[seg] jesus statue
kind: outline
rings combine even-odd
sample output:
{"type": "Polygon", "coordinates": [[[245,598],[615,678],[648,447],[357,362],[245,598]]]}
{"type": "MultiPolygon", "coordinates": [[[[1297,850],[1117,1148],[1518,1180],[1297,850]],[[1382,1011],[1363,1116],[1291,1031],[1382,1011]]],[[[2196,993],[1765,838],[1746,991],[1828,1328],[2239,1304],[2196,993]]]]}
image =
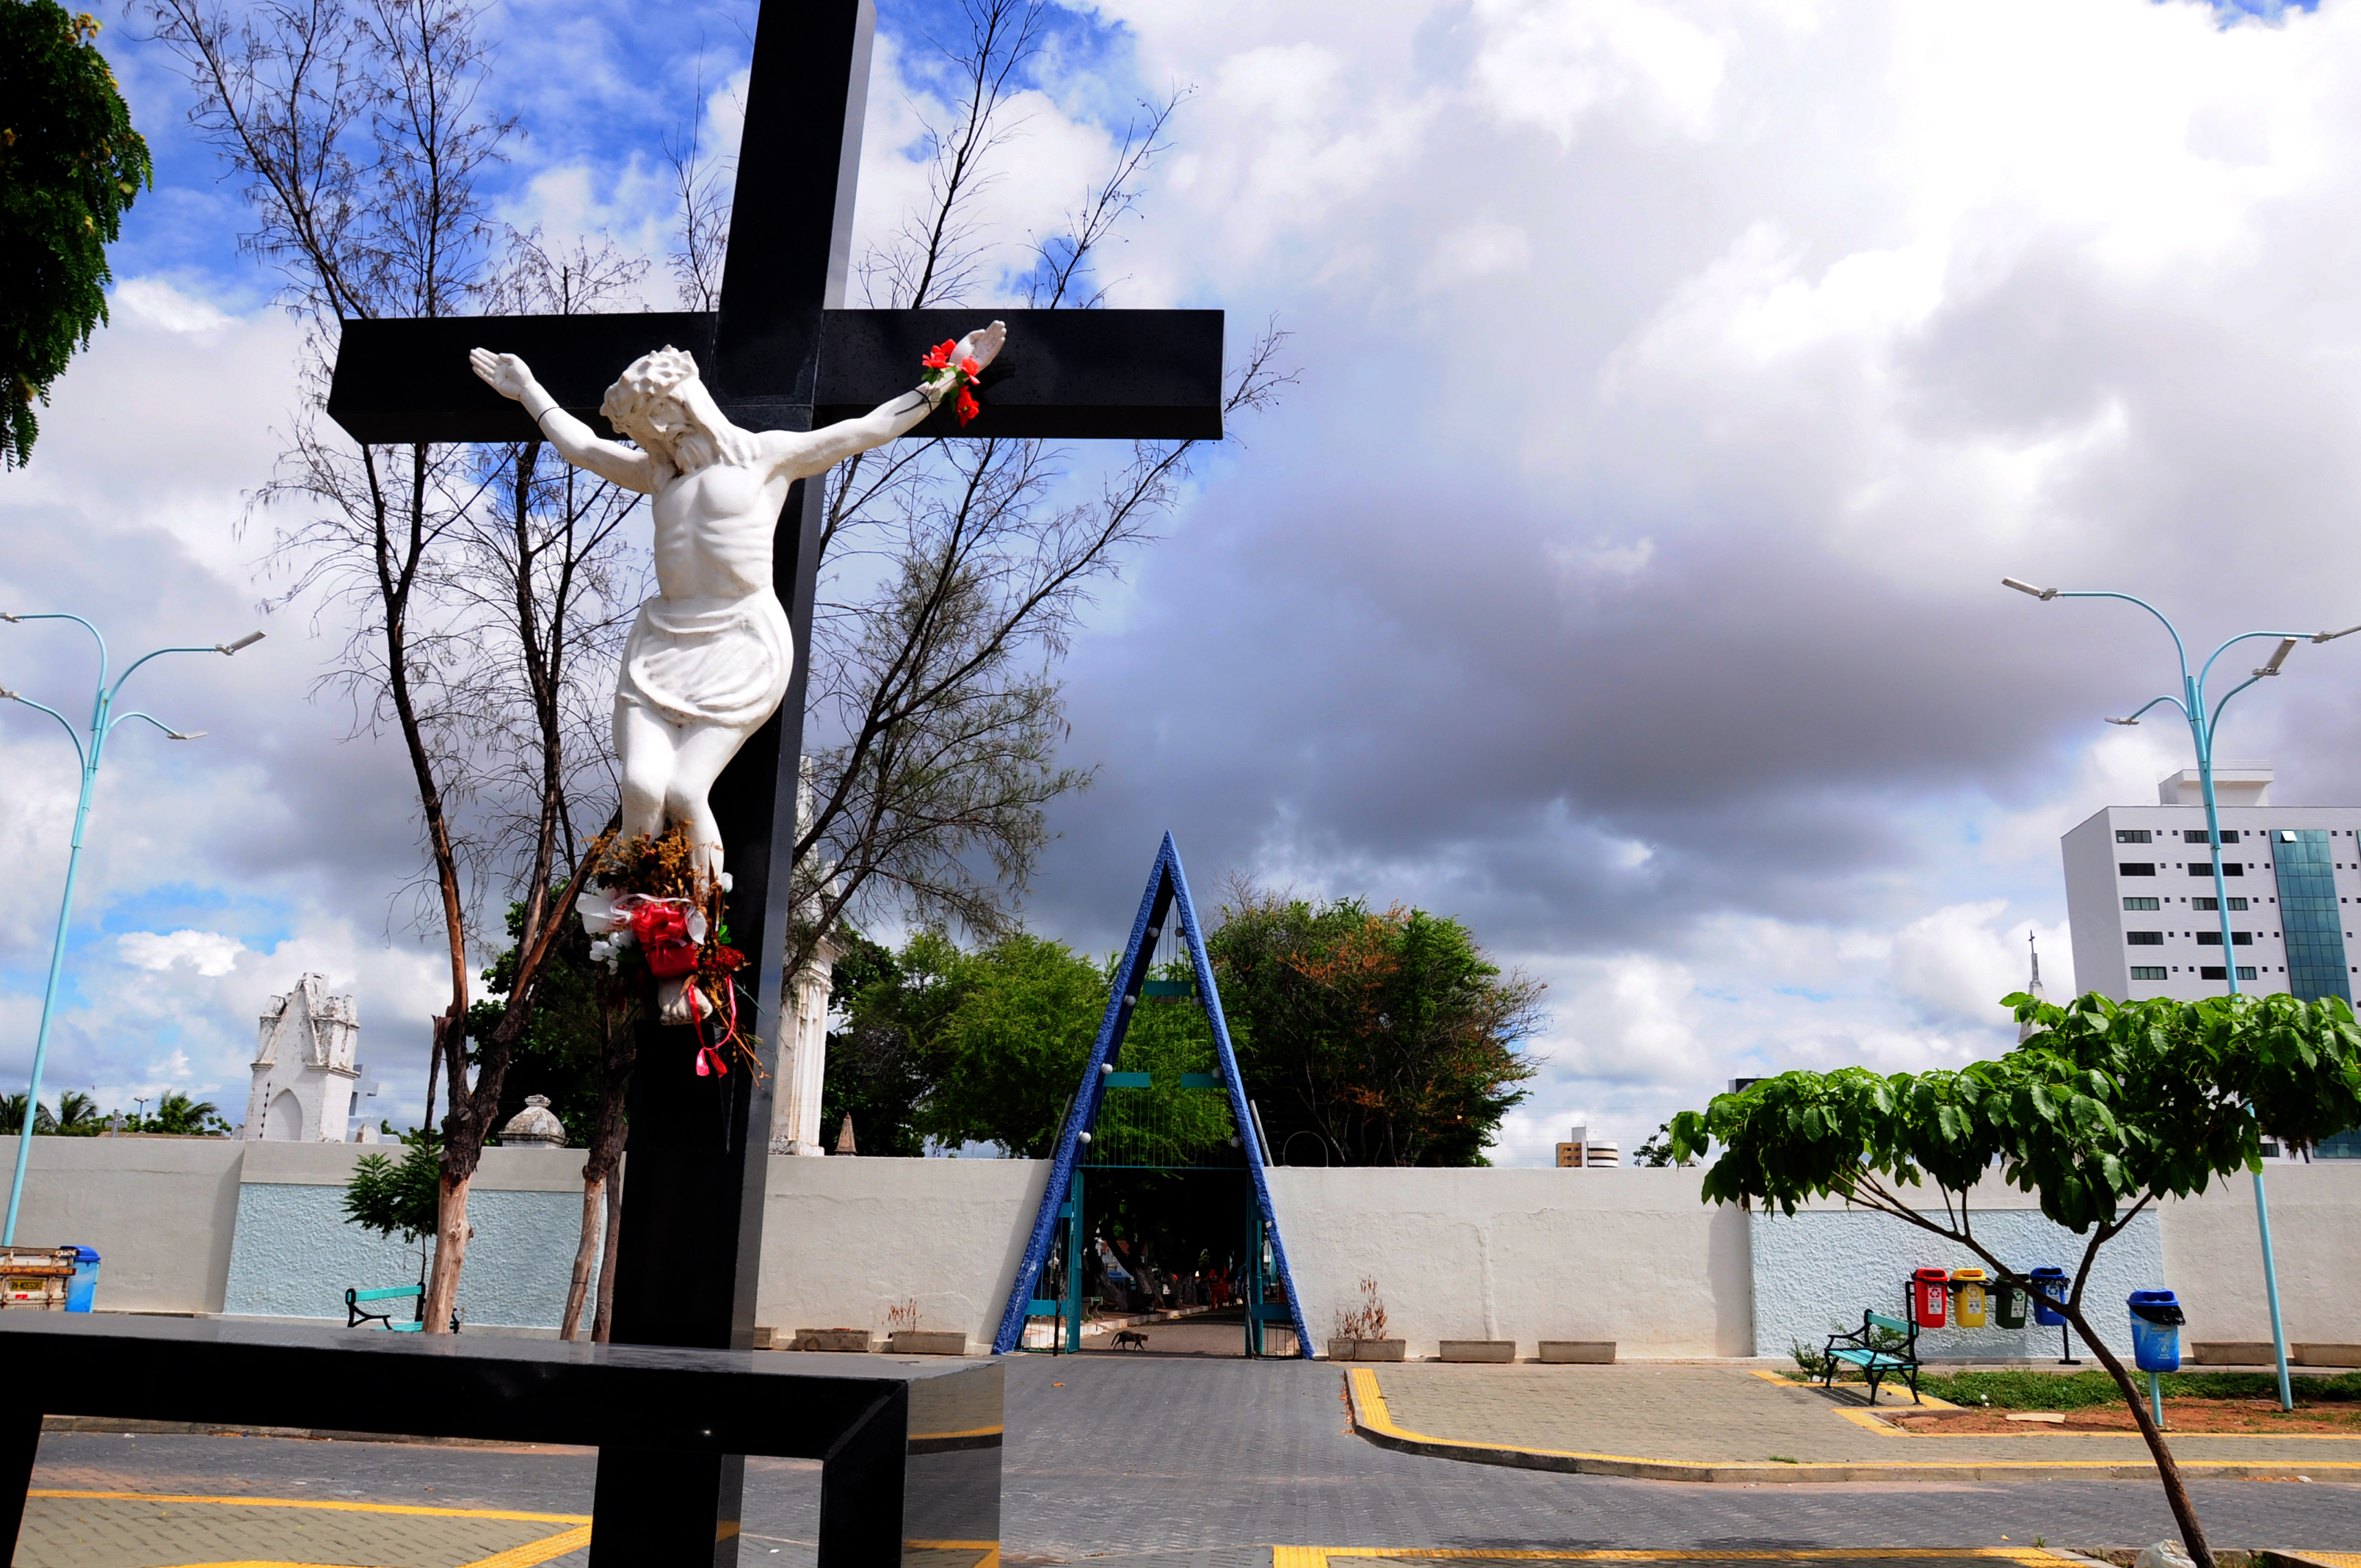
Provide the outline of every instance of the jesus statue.
{"type": "MultiPolygon", "coordinates": [[[[477,348],[469,356],[475,375],[522,406],[568,463],[652,498],[657,595],[643,603],[627,640],[613,708],[613,740],[621,765],[621,828],[626,836],[661,836],[668,823],[685,828],[700,871],[719,878],[723,848],[708,798],[709,788],[741,744],[776,711],[789,685],[795,649],[788,617],[773,588],[773,536],[791,483],[820,475],[840,461],[896,439],[918,424],[959,382],[957,375],[939,373],[868,414],[810,432],[749,432],[724,417],[688,353],[667,347],[637,359],[607,391],[599,411],[634,446],[603,439],[557,405],[519,356],[477,348]]],[[[1005,342],[1005,323],[995,321],[961,339],[950,360],[982,369],[1005,342]]]]}

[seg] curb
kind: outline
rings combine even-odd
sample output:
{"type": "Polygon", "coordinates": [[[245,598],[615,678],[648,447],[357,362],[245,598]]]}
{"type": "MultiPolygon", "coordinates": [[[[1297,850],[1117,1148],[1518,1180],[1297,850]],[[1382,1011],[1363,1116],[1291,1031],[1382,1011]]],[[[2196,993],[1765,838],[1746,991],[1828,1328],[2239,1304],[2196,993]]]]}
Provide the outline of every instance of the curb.
{"type": "MultiPolygon", "coordinates": [[[[1668,1461],[1645,1457],[1481,1443],[1436,1437],[1402,1429],[1393,1422],[1373,1370],[1354,1367],[1345,1373],[1353,1432],[1377,1446],[1427,1457],[1551,1472],[1692,1483],[1794,1484],[1875,1481],[1999,1481],[2063,1474],[2080,1479],[2154,1479],[2158,1473],[2153,1462],[2045,1460],[1958,1462],[1806,1462],[1773,1464],[1668,1461]]],[[[2283,1479],[2303,1472],[2337,1471],[2340,1479],[2361,1481],[2361,1461],[2212,1461],[2182,1459],[2179,1468],[2204,1479],[2283,1479]]]]}

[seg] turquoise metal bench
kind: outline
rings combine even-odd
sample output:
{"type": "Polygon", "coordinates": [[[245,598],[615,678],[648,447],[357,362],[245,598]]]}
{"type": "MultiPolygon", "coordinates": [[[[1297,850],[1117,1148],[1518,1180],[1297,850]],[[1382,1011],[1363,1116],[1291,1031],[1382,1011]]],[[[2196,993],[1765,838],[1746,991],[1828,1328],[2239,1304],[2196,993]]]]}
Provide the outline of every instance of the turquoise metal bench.
{"type": "Polygon", "coordinates": [[[1839,1364],[1858,1367],[1867,1380],[1870,1402],[1873,1406],[1879,1383],[1888,1375],[1898,1371],[1905,1376],[1915,1403],[1921,1402],[1916,1381],[1921,1364],[1916,1354],[1917,1328],[1914,1321],[1894,1319],[1872,1311],[1864,1311],[1861,1329],[1829,1335],[1824,1353],[1823,1387],[1831,1387],[1839,1364]],[[1899,1346],[1877,1346],[1873,1342],[1879,1332],[1901,1335],[1905,1342],[1899,1346]]]}
{"type": "MultiPolygon", "coordinates": [[[[348,1312],[348,1329],[372,1321],[383,1323],[387,1331],[400,1332],[423,1332],[423,1287],[417,1285],[371,1289],[347,1288],[344,1295],[348,1312]],[[390,1311],[374,1312],[363,1310],[361,1303],[399,1299],[416,1300],[421,1304],[413,1310],[413,1321],[393,1322],[390,1311]]],[[[450,1326],[453,1332],[460,1332],[460,1321],[455,1309],[450,1326]]]]}

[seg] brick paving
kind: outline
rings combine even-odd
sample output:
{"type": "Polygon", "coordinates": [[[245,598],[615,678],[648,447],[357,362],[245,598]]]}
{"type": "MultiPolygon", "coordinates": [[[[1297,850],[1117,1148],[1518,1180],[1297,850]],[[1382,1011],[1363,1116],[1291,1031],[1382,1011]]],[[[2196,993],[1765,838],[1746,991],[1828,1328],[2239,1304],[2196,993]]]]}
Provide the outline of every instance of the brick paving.
{"type": "MultiPolygon", "coordinates": [[[[1859,1388],[1826,1390],[1769,1381],[1741,1366],[1642,1363],[1594,1365],[1400,1364],[1373,1367],[1394,1423],[1411,1431],[1459,1442],[1697,1463],[1847,1462],[1908,1464],[2052,1461],[2147,1464],[2147,1447],[2136,1433],[2098,1435],[2035,1431],[2021,1436],[1934,1436],[1859,1425],[1842,1412],[1866,1409],[1859,1388]]],[[[2190,1434],[2168,1439],[2178,1459],[2361,1464],[2361,1437],[2252,1437],[2190,1434]]],[[[1908,1405],[1907,1390],[1880,1406],[1908,1405]]]]}
{"type": "MultiPolygon", "coordinates": [[[[1348,1431],[1340,1368],[1325,1364],[1101,1355],[1015,1357],[1009,1365],[1003,1537],[1008,1567],[1087,1562],[1096,1568],[1269,1568],[1271,1545],[1514,1551],[1646,1549],[1703,1551],[2024,1546],[2037,1534],[2059,1545],[2144,1545],[2173,1533],[2155,1480],[1704,1486],[1513,1470],[1387,1452],[1348,1431]]],[[[444,1449],[404,1444],[72,1433],[43,1437],[38,1486],[280,1497],[328,1497],[455,1507],[588,1513],[596,1459],[579,1449],[444,1449]]],[[[2223,1480],[2191,1485],[2215,1542],[2361,1552],[2361,1487],[2223,1480]]],[[[817,1519],[818,1466],[805,1462],[749,1460],[742,1564],[809,1565],[817,1519]]],[[[1862,1436],[1895,1448],[1954,1441],[1862,1436]]],[[[581,1568],[578,1553],[552,1560],[555,1568],[581,1568]]],[[[247,1560],[244,1551],[201,1561],[247,1560]]]]}
{"type": "Polygon", "coordinates": [[[14,1568],[176,1568],[180,1565],[259,1562],[352,1565],[356,1568],[457,1568],[539,1542],[562,1539],[579,1528],[562,1521],[542,1521],[256,1505],[142,1497],[32,1497],[19,1535],[14,1568]]]}

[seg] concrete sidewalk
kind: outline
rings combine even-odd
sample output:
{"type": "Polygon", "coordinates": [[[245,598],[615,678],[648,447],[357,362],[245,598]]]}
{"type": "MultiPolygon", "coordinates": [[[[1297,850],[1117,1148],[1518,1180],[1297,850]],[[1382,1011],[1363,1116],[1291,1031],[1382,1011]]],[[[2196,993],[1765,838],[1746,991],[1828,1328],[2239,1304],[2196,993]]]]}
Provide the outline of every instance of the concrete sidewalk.
{"type": "MultiPolygon", "coordinates": [[[[1858,1387],[1822,1390],[1750,1369],[1692,1364],[1587,1365],[1401,1365],[1343,1367],[1356,1432],[1382,1446],[1433,1456],[1520,1467],[1660,1480],[1768,1482],[1998,1480],[2047,1473],[2092,1479],[2153,1476],[2147,1448],[2136,1434],[1933,1435],[1909,1432],[1878,1419],[1858,1387]]],[[[2191,1476],[2361,1481],[2361,1436],[2170,1436],[2173,1455],[2191,1476]]],[[[1878,1407],[1910,1404],[1906,1389],[1878,1407]]]]}

